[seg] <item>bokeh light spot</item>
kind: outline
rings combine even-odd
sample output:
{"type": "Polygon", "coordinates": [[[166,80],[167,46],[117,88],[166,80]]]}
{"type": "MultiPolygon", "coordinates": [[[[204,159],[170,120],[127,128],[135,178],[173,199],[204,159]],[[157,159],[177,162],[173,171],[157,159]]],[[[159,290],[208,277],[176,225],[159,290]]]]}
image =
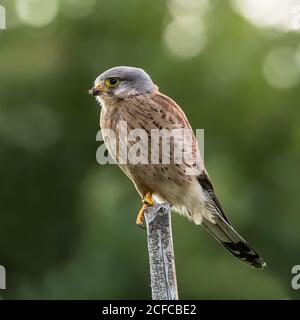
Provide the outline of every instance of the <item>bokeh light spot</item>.
{"type": "Polygon", "coordinates": [[[295,27],[299,21],[300,13],[296,10],[300,3],[300,0],[256,0],[232,0],[232,5],[235,10],[242,16],[252,24],[257,27],[263,28],[264,27],[271,27],[281,31],[288,31],[295,30],[295,27]]]}
{"type": "Polygon", "coordinates": [[[171,15],[172,16],[176,18],[178,16],[185,15],[190,13],[195,14],[197,11],[197,14],[202,16],[205,15],[209,7],[209,1],[207,0],[169,0],[167,3],[168,7],[168,10],[171,15]]]}
{"type": "Polygon", "coordinates": [[[266,57],[263,66],[263,73],[268,83],[273,87],[279,89],[288,89],[298,84],[300,77],[299,71],[297,67],[296,57],[294,49],[289,47],[281,47],[272,50],[266,57]]]}
{"type": "Polygon", "coordinates": [[[58,0],[16,0],[16,11],[21,21],[31,26],[36,27],[41,27],[45,26],[49,24],[54,20],[57,15],[59,7],[58,0]]]}
{"type": "Polygon", "coordinates": [[[172,20],[168,25],[165,30],[164,35],[164,40],[167,47],[171,53],[178,57],[183,58],[191,58],[197,55],[203,48],[206,42],[206,32],[205,27],[200,19],[195,15],[189,15],[187,16],[179,16],[172,20]]]}

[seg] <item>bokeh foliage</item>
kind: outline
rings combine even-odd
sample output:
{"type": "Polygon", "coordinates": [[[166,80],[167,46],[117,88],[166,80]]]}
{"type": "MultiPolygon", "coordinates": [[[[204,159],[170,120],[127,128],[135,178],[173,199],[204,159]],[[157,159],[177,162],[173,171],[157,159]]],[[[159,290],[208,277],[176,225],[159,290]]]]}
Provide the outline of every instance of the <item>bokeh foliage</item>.
{"type": "Polygon", "coordinates": [[[229,298],[286,299],[299,297],[299,293],[290,287],[292,265],[300,264],[299,182],[300,170],[299,85],[286,90],[274,89],[265,79],[262,72],[262,64],[269,49],[278,46],[298,46],[300,36],[293,33],[284,34],[255,28],[235,13],[227,1],[213,1],[207,18],[207,43],[198,55],[189,59],[181,59],[169,53],[162,40],[162,33],[169,19],[164,1],[98,1],[92,12],[81,18],[70,18],[60,10],[54,21],[42,28],[35,28],[18,22],[13,1],[1,1],[7,8],[8,29],[0,32],[0,263],[7,268],[7,290],[1,293],[4,298],[37,299],[71,298],[94,299],[135,299],[149,298],[150,294],[145,232],[135,226],[135,216],[140,206],[140,200],[132,184],[115,165],[99,166],[94,156],[99,145],[95,138],[99,125],[99,108],[87,92],[96,76],[107,68],[118,65],[132,65],[144,68],[159,86],[161,91],[174,98],[184,109],[194,128],[205,128],[205,162],[221,201],[231,220],[240,232],[266,259],[269,268],[262,272],[250,268],[237,261],[217,244],[210,236],[178,215],[173,216],[174,240],[180,296],[187,299],[229,298]]]}

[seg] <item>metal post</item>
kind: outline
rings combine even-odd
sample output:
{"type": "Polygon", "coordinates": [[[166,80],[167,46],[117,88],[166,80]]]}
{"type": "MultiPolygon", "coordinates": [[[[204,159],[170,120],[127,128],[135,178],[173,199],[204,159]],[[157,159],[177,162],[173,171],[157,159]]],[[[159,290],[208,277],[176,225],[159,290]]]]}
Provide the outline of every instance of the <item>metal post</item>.
{"type": "Polygon", "coordinates": [[[145,210],[145,219],[147,227],[147,237],[149,256],[150,270],[152,297],[153,300],[178,300],[177,279],[176,280],[175,261],[171,224],[170,204],[163,203],[165,204],[156,205],[145,210]]]}

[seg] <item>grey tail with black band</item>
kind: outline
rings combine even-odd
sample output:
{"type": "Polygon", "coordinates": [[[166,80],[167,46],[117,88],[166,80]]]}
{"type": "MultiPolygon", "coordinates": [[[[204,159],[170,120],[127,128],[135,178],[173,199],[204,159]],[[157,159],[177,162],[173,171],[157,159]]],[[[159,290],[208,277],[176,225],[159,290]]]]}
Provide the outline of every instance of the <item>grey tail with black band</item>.
{"type": "Polygon", "coordinates": [[[213,215],[214,224],[207,219],[203,218],[202,226],[219,242],[236,257],[242,261],[250,265],[255,268],[259,269],[263,269],[266,265],[264,261],[255,250],[251,248],[245,240],[235,231],[226,217],[224,212],[218,200],[215,195],[213,187],[206,173],[204,173],[197,177],[199,182],[207,196],[209,202],[207,207],[214,209],[213,215]]]}
{"type": "Polygon", "coordinates": [[[250,247],[247,243],[227,222],[220,216],[215,219],[216,223],[212,223],[204,218],[202,224],[202,225],[211,235],[227,249],[236,257],[242,261],[254,267],[259,269],[263,269],[266,265],[264,261],[255,250],[250,247]]]}

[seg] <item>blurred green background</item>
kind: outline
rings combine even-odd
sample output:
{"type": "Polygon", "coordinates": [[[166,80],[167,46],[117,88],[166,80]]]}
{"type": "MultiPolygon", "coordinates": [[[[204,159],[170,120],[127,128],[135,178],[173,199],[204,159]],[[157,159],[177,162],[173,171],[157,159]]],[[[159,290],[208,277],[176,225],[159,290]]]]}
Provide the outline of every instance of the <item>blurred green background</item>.
{"type": "Polygon", "coordinates": [[[291,266],[300,263],[300,226],[299,213],[300,143],[299,110],[300,90],[300,64],[299,9],[293,1],[271,1],[245,0],[223,1],[185,0],[154,1],[136,0],[119,1],[85,0],[7,0],[0,3],[6,8],[7,29],[0,31],[0,262],[7,269],[7,290],[0,292],[3,299],[148,299],[150,295],[146,233],[135,226],[135,218],[140,206],[140,200],[131,182],[115,165],[98,166],[95,156],[100,143],[95,140],[99,125],[99,107],[87,92],[97,75],[106,69],[118,65],[138,66],[144,68],[164,93],[174,98],[184,109],[194,128],[205,128],[205,162],[225,211],[239,231],[266,259],[269,267],[264,271],[256,271],[233,258],[204,231],[177,214],[172,217],[179,292],[182,299],[287,299],[300,297],[300,292],[291,288],[291,266]]]}

